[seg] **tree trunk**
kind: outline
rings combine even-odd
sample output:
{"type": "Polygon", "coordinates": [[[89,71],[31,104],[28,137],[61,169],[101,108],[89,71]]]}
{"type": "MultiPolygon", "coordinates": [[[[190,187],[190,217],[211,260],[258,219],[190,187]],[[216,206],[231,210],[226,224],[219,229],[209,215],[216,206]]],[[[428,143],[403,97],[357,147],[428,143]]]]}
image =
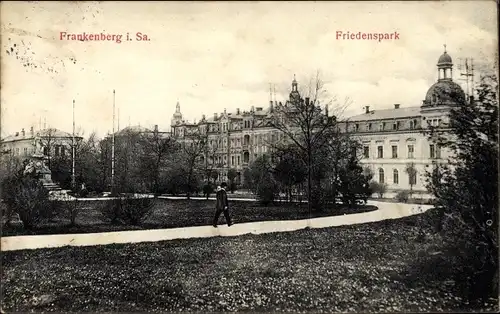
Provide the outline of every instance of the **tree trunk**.
{"type": "Polygon", "coordinates": [[[312,205],[311,207],[312,196],[311,192],[312,188],[312,172],[311,157],[311,153],[309,149],[308,154],[308,182],[307,189],[308,197],[307,195],[308,203],[308,212],[311,213],[312,205]]]}

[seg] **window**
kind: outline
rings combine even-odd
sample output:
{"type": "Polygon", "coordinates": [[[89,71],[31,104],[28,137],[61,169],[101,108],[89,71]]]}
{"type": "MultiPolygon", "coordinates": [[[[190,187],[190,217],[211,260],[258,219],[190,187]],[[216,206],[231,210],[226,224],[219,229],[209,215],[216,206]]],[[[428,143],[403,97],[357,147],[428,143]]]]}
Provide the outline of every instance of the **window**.
{"type": "Polygon", "coordinates": [[[435,144],[434,146],[434,144],[430,144],[430,158],[432,159],[436,158],[435,144]]]}
{"type": "Polygon", "coordinates": [[[383,158],[383,146],[378,146],[378,156],[376,157],[380,158],[383,158]]]}
{"type": "Polygon", "coordinates": [[[383,131],[384,129],[384,125],[382,122],[379,126],[379,131],[383,131]]]}
{"type": "Polygon", "coordinates": [[[241,162],[240,157],[240,156],[237,156],[237,165],[240,165],[240,160],[241,162]]]}
{"type": "Polygon", "coordinates": [[[235,165],[235,160],[234,156],[231,156],[231,165],[235,165]]]}
{"type": "Polygon", "coordinates": [[[358,132],[359,130],[359,124],[355,124],[355,131],[358,132]]]}
{"type": "Polygon", "coordinates": [[[24,150],[24,155],[27,156],[28,154],[28,148],[25,147],[24,150]]]}
{"type": "Polygon", "coordinates": [[[414,158],[414,145],[408,145],[408,158],[414,158]]]}
{"type": "Polygon", "coordinates": [[[393,172],[393,182],[394,184],[398,184],[399,182],[399,175],[398,170],[394,169],[393,172]]]}
{"type": "Polygon", "coordinates": [[[384,184],[384,171],[381,167],[379,170],[379,182],[380,184],[384,184]]]}
{"type": "Polygon", "coordinates": [[[59,156],[60,152],[60,146],[55,146],[55,156],[59,156]]]}
{"type": "Polygon", "coordinates": [[[364,158],[368,158],[370,157],[369,154],[369,146],[364,146],[363,149],[363,154],[364,158]]]}
{"type": "Polygon", "coordinates": [[[416,121],[412,120],[410,122],[410,129],[414,129],[415,127],[415,122],[416,121]]]}
{"type": "Polygon", "coordinates": [[[367,128],[369,132],[372,128],[372,124],[370,123],[368,123],[367,128]]]}
{"type": "Polygon", "coordinates": [[[398,147],[393,145],[392,148],[392,158],[398,158],[398,147]]]}
{"type": "Polygon", "coordinates": [[[395,130],[399,129],[398,128],[398,123],[394,122],[396,123],[393,123],[392,129],[395,130]]]}
{"type": "Polygon", "coordinates": [[[441,159],[441,147],[438,145],[437,144],[435,148],[436,154],[436,159],[441,159]]]}

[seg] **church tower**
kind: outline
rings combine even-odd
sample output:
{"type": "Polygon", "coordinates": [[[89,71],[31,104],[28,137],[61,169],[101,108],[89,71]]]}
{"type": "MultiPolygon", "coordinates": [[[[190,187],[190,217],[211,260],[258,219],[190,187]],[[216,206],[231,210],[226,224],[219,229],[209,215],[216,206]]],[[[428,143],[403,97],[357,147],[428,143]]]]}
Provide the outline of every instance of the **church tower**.
{"type": "Polygon", "coordinates": [[[289,95],[289,100],[292,102],[296,101],[300,101],[300,94],[298,90],[298,84],[296,80],[295,74],[294,73],[294,78],[292,82],[292,89],[289,95]]]}
{"type": "Polygon", "coordinates": [[[177,101],[175,113],[173,115],[171,121],[171,131],[173,135],[174,133],[174,127],[182,122],[182,114],[180,110],[180,103],[178,102],[177,101]]]}

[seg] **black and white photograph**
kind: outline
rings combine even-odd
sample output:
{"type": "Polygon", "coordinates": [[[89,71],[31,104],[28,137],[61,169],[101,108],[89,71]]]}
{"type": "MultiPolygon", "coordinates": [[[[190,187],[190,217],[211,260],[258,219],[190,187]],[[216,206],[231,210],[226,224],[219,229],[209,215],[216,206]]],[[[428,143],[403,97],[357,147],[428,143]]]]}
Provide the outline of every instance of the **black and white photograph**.
{"type": "Polygon", "coordinates": [[[300,313],[499,312],[498,189],[498,75],[498,2],[486,0],[448,1],[129,1],[13,1],[0,3],[1,44],[0,157],[1,266],[0,312],[283,312],[300,313]]]}

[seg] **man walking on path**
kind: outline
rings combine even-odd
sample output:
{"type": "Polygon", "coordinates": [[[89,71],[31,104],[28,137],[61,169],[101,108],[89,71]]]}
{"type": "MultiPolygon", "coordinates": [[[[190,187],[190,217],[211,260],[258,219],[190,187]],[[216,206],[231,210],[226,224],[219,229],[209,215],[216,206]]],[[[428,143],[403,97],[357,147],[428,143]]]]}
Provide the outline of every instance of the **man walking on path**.
{"type": "Polygon", "coordinates": [[[228,201],[226,189],[227,185],[225,182],[222,182],[220,188],[219,187],[217,188],[216,197],[216,211],[213,223],[213,227],[217,227],[218,220],[220,216],[220,215],[223,211],[228,227],[232,225],[231,219],[229,214],[228,205],[228,201]]]}

